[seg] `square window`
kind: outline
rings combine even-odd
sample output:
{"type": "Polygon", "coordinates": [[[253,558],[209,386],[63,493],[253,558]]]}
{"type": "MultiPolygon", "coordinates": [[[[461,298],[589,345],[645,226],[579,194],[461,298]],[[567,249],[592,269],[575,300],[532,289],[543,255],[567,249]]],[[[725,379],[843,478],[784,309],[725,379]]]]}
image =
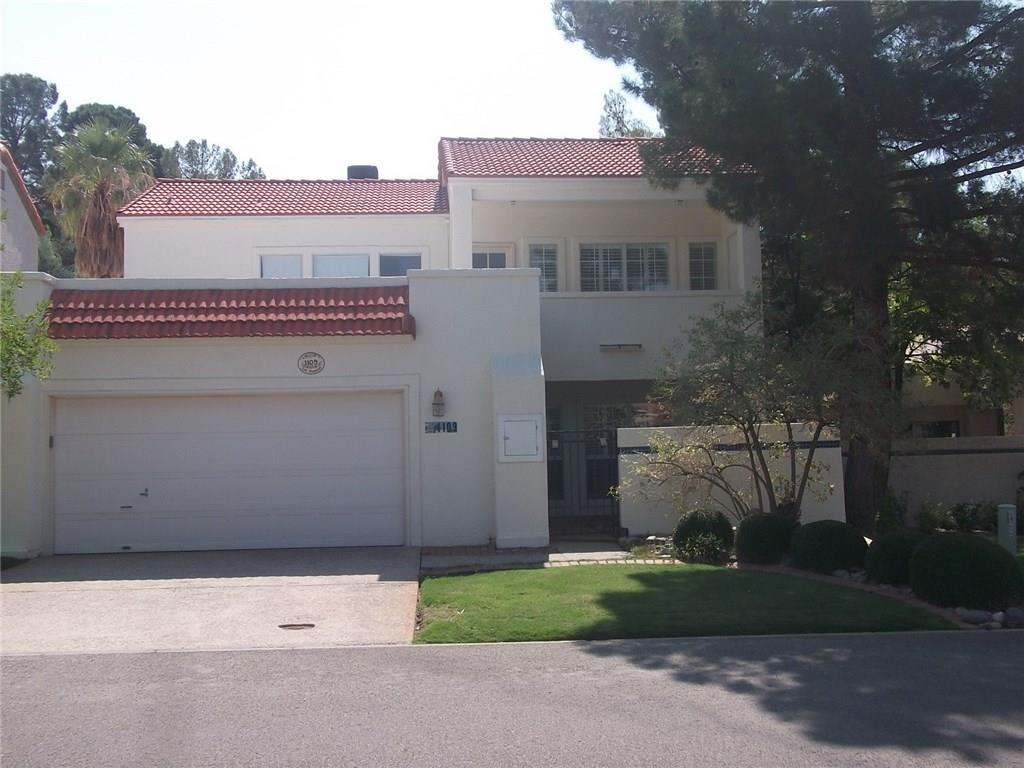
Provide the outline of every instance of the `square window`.
{"type": "Polygon", "coordinates": [[[421,254],[380,254],[380,276],[384,277],[405,276],[410,269],[421,269],[421,254]]]}
{"type": "Polygon", "coordinates": [[[506,253],[502,251],[480,251],[472,253],[472,267],[475,269],[500,269],[506,267],[506,253]]]}
{"type": "Polygon", "coordinates": [[[364,254],[314,254],[313,259],[313,277],[369,277],[369,256],[364,254]]]}
{"type": "Polygon", "coordinates": [[[302,256],[298,254],[262,254],[260,258],[261,270],[261,278],[302,278],[302,256]]]}

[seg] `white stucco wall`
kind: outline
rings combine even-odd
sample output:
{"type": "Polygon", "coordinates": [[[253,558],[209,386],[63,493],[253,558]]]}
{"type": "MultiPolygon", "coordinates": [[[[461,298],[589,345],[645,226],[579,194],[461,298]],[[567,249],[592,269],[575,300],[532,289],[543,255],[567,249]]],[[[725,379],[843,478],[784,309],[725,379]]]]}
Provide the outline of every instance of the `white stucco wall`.
{"type": "Polygon", "coordinates": [[[448,217],[444,215],[392,216],[279,216],[257,217],[119,217],[125,233],[125,278],[260,278],[260,253],[301,253],[307,262],[304,275],[311,275],[308,262],[312,253],[370,253],[370,276],[379,275],[376,258],[381,253],[421,252],[423,269],[448,268],[448,217]]]}
{"type": "Polygon", "coordinates": [[[1013,504],[1017,502],[1018,488],[1024,485],[1024,477],[1017,476],[1024,471],[1024,435],[1006,436],[942,438],[894,441],[890,469],[890,487],[907,502],[908,523],[914,523],[924,505],[939,504],[949,506],[962,502],[993,502],[999,504],[1013,504]]]}
{"type": "MultiPolygon", "coordinates": [[[[547,543],[546,467],[543,462],[519,464],[505,483],[496,484],[495,411],[544,413],[543,375],[528,376],[513,393],[492,388],[492,360],[527,355],[539,359],[540,338],[536,272],[529,270],[500,271],[427,271],[410,273],[410,309],[416,321],[417,337],[351,338],[347,337],[141,340],[89,340],[61,342],[53,376],[44,383],[28,382],[25,394],[4,405],[2,443],[2,551],[25,555],[51,550],[53,538],[52,463],[48,442],[56,400],[62,397],[209,394],[301,393],[305,391],[390,390],[403,393],[408,477],[408,544],[435,545],[483,544],[489,541],[547,543]],[[445,421],[458,421],[457,434],[424,434],[424,422],[431,419],[431,398],[441,388],[446,402],[445,421]],[[296,363],[299,354],[316,351],[327,360],[324,372],[313,377],[299,373],[296,363]]],[[[54,287],[107,288],[224,287],[220,281],[54,280],[45,276],[29,275],[25,298],[41,298],[54,287]]],[[[376,281],[288,280],[289,285],[358,285],[376,281]]],[[[231,287],[259,285],[261,281],[233,281],[231,287]]]]}
{"type": "MultiPolygon", "coordinates": [[[[673,489],[670,484],[663,487],[642,489],[642,483],[633,473],[633,468],[644,460],[642,452],[650,449],[650,439],[655,432],[663,433],[678,441],[685,441],[689,427],[667,427],[618,429],[619,467],[620,483],[624,484],[620,506],[621,525],[629,530],[631,536],[671,533],[681,513],[672,498],[673,489]]],[[[815,461],[822,468],[821,483],[833,485],[833,492],[821,501],[808,490],[803,498],[801,522],[807,523],[825,519],[846,520],[843,490],[843,469],[841,449],[837,436],[825,436],[815,453],[815,461]]],[[[732,475],[734,487],[753,489],[747,473],[738,471],[732,475]]],[[[730,438],[730,431],[721,427],[721,441],[730,445],[742,442],[738,436],[730,438]]],[[[794,424],[794,430],[798,440],[807,439],[812,435],[804,425],[794,424]]],[[[780,439],[785,431],[780,427],[777,431],[773,429],[764,430],[764,440],[780,439]]],[[[770,462],[771,471],[786,471],[784,459],[770,462]]],[[[711,495],[715,497],[720,492],[714,491],[711,495]]]]}
{"type": "Polygon", "coordinates": [[[10,176],[6,167],[0,167],[3,178],[0,190],[0,209],[6,213],[0,223],[0,242],[3,246],[0,252],[0,271],[34,271],[38,269],[38,250],[39,236],[34,223],[21,198],[16,187],[16,181],[10,176]]]}
{"type": "MultiPolygon", "coordinates": [[[[472,200],[472,240],[475,248],[496,248],[509,252],[511,265],[528,266],[530,243],[556,243],[559,253],[559,292],[541,294],[542,343],[547,381],[623,380],[652,378],[664,360],[665,349],[684,338],[694,316],[707,313],[715,303],[738,303],[746,291],[754,290],[761,275],[758,227],[734,223],[699,199],[664,199],[664,191],[650,191],[650,199],[556,201],[472,200]],[[579,248],[582,243],[623,242],[667,242],[672,290],[655,292],[587,293],[580,292],[579,248]],[[718,244],[719,290],[689,291],[688,243],[695,241],[712,241],[718,244]],[[641,344],[640,351],[606,351],[600,345],[641,344]]],[[[452,196],[453,222],[459,217],[460,198],[452,196]]],[[[459,266],[465,253],[452,255],[459,266]]],[[[513,190],[504,193],[510,198],[518,193],[513,190]]]]}

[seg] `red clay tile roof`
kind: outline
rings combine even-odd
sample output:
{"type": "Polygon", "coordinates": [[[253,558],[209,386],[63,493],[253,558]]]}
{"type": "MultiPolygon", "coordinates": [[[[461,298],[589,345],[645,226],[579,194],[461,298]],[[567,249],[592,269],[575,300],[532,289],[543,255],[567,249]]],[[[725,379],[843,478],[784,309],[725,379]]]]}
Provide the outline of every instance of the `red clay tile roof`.
{"type": "Polygon", "coordinates": [[[119,210],[120,216],[260,216],[293,215],[301,216],[346,215],[444,214],[448,212],[447,193],[436,180],[204,180],[158,179],[154,185],[119,210]]]}
{"type": "Polygon", "coordinates": [[[46,234],[46,229],[33,199],[27,188],[11,153],[6,145],[0,143],[0,161],[6,169],[17,191],[22,203],[30,218],[37,233],[41,237],[46,234]]]}
{"type": "Polygon", "coordinates": [[[414,320],[409,311],[408,286],[393,287],[224,289],[98,290],[57,289],[52,292],[49,314],[51,337],[58,339],[115,339],[138,338],[342,336],[416,335],[414,320]]]}
{"type": "MultiPolygon", "coordinates": [[[[640,148],[664,139],[613,138],[609,139],[473,138],[441,138],[439,145],[439,164],[442,179],[453,177],[610,177],[634,178],[646,176],[640,148]]],[[[675,164],[680,176],[705,176],[717,171],[728,170],[720,159],[699,146],[680,146],[675,164]]],[[[750,172],[747,166],[740,166],[730,170],[737,172],[750,172]]]]}

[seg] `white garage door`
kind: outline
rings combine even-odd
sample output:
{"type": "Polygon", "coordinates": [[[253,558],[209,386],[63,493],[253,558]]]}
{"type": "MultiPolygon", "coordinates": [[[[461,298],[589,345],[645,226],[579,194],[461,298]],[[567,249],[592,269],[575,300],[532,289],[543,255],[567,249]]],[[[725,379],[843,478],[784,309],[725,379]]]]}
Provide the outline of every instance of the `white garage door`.
{"type": "Polygon", "coordinates": [[[399,393],[349,393],[345,394],[58,399],[55,435],[56,511],[55,550],[61,553],[288,547],[395,545],[405,543],[402,401],[399,393]]]}

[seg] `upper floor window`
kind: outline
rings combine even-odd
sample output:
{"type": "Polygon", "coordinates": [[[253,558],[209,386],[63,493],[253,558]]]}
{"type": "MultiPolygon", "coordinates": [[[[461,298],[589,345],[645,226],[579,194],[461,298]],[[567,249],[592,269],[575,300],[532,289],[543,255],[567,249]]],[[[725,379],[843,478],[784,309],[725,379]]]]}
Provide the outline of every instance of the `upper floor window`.
{"type": "Polygon", "coordinates": [[[380,276],[384,277],[405,276],[410,269],[421,269],[421,254],[416,254],[381,254],[379,258],[379,266],[380,276]]]}
{"type": "Polygon", "coordinates": [[[530,244],[529,249],[529,267],[540,269],[540,292],[556,292],[558,288],[558,249],[556,244],[530,244]]]}
{"type": "Polygon", "coordinates": [[[264,254],[260,256],[261,272],[261,278],[302,278],[302,254],[264,254]]]}
{"type": "Polygon", "coordinates": [[[588,292],[655,291],[670,289],[668,245],[664,243],[636,244],[581,244],[580,249],[580,275],[581,291],[588,292]]]}
{"type": "Polygon", "coordinates": [[[313,277],[364,277],[369,276],[369,254],[314,254],[312,260],[312,269],[313,277]]]}
{"type": "Polygon", "coordinates": [[[691,242],[689,246],[689,272],[690,290],[714,290],[718,289],[717,268],[717,244],[713,242],[691,242]]]}
{"type": "Polygon", "coordinates": [[[496,269],[505,268],[507,264],[507,253],[503,251],[497,251],[489,250],[487,251],[474,251],[472,254],[472,267],[475,269],[496,269]]]}

